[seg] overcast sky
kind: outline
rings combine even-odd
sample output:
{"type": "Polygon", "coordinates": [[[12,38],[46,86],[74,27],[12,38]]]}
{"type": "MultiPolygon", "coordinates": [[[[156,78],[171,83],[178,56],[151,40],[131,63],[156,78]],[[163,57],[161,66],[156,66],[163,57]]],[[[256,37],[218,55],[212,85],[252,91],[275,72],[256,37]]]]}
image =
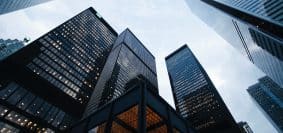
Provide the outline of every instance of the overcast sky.
{"type": "Polygon", "coordinates": [[[257,79],[265,75],[260,71],[244,57],[233,48],[200,20],[193,15],[184,0],[55,0],[50,2],[22,10],[0,16],[0,38],[7,39],[22,39],[27,36],[33,40],[47,32],[83,10],[91,6],[95,8],[102,17],[119,33],[128,27],[144,44],[153,54],[156,58],[158,77],[160,95],[174,107],[174,104],[169,81],[164,58],[185,43],[190,47],[214,83],[225,102],[230,110],[236,121],[247,121],[255,133],[272,133],[276,131],[255,104],[249,95],[246,90],[249,86],[257,82],[257,79]]]}

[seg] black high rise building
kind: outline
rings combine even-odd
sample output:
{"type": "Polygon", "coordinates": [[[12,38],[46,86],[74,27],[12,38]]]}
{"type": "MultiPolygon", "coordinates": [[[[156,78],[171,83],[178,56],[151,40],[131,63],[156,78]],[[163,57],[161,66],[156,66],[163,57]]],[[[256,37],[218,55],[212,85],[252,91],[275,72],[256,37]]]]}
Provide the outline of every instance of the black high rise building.
{"type": "Polygon", "coordinates": [[[253,63],[274,81],[282,87],[283,87],[283,20],[283,10],[282,12],[283,0],[186,0],[192,12],[213,29],[222,37],[234,47],[247,57],[253,63]]]}
{"type": "Polygon", "coordinates": [[[80,119],[101,74],[107,58],[117,37],[117,33],[101,18],[93,8],[89,8],[49,32],[15,53],[0,62],[0,127],[6,131],[16,132],[20,130],[27,131],[57,131],[66,129],[76,120],[80,119]]]}
{"type": "Polygon", "coordinates": [[[154,92],[158,94],[158,87],[156,71],[155,57],[151,53],[135,36],[129,29],[124,30],[118,37],[107,60],[106,64],[101,74],[101,78],[99,79],[94,91],[94,92],[88,105],[84,115],[85,117],[91,114],[102,106],[111,101],[115,99],[123,94],[128,91],[125,87],[126,83],[130,80],[140,75],[146,78],[153,86],[152,88],[154,92]]]}
{"type": "Polygon", "coordinates": [[[0,15],[3,14],[18,10],[22,9],[36,5],[46,2],[51,1],[49,0],[1,0],[0,5],[0,15]]]}
{"type": "Polygon", "coordinates": [[[192,51],[185,45],[166,57],[166,63],[174,98],[176,109],[181,115],[185,118],[200,132],[213,132],[222,133],[233,132],[238,133],[239,131],[237,125],[225,104],[221,97],[214,86],[212,82],[205,71],[192,52],[192,51]]]}
{"type": "Polygon", "coordinates": [[[249,87],[248,90],[249,93],[253,98],[256,102],[260,109],[262,109],[263,112],[267,118],[280,133],[283,132],[283,89],[271,79],[269,77],[265,76],[265,77],[260,78],[258,83],[254,85],[249,87]]]}

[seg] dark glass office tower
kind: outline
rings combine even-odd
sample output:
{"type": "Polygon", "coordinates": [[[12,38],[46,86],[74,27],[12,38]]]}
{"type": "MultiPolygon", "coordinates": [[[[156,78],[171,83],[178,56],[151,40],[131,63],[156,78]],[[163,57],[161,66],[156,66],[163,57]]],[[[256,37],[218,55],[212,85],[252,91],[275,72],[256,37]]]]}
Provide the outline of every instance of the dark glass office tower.
{"type": "Polygon", "coordinates": [[[192,12],[217,32],[221,36],[228,42],[237,49],[243,54],[260,69],[276,82],[278,84],[283,88],[283,23],[282,19],[283,15],[282,7],[283,3],[281,0],[236,0],[186,0],[192,12]]]}
{"type": "Polygon", "coordinates": [[[253,98],[262,110],[263,112],[274,126],[278,131],[279,132],[283,132],[283,89],[268,77],[266,76],[267,77],[260,78],[258,83],[248,88],[248,91],[249,93],[253,98]]]}
{"type": "Polygon", "coordinates": [[[124,30],[118,37],[107,60],[106,64],[101,74],[101,78],[99,79],[87,108],[85,112],[84,116],[87,116],[105,104],[115,99],[123,94],[128,90],[125,87],[126,83],[131,79],[139,75],[143,76],[150,82],[154,85],[153,90],[158,94],[158,88],[156,70],[155,58],[135,36],[129,29],[124,30]]]}
{"type": "Polygon", "coordinates": [[[0,5],[0,15],[3,14],[18,10],[22,9],[36,5],[46,2],[51,1],[49,0],[1,0],[0,5]]]}
{"type": "Polygon", "coordinates": [[[238,133],[239,131],[237,125],[221,97],[214,86],[212,82],[205,71],[191,51],[186,45],[185,45],[166,57],[166,63],[174,98],[176,109],[179,113],[189,121],[199,132],[203,132],[208,133],[215,132],[219,133],[220,132],[233,132],[238,133]]]}
{"type": "Polygon", "coordinates": [[[15,39],[14,40],[8,39],[6,40],[0,39],[0,60],[1,60],[12,54],[18,50],[23,47],[25,42],[23,41],[22,41],[15,39]]]}
{"type": "Polygon", "coordinates": [[[13,127],[12,131],[20,129],[24,131],[42,131],[51,130],[58,131],[69,127],[73,122],[81,117],[104,67],[107,58],[117,37],[117,33],[101,18],[93,8],[89,8],[44,35],[15,53],[0,62],[0,115],[0,126],[7,127],[13,127]]]}

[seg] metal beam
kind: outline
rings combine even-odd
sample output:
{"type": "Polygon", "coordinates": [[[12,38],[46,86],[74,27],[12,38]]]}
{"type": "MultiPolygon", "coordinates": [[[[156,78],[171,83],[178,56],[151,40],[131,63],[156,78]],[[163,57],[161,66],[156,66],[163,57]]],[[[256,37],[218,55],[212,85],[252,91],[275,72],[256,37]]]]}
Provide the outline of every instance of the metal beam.
{"type": "Polygon", "coordinates": [[[122,120],[116,117],[114,120],[116,123],[129,130],[132,132],[136,133],[137,132],[135,128],[130,126],[122,120]]]}

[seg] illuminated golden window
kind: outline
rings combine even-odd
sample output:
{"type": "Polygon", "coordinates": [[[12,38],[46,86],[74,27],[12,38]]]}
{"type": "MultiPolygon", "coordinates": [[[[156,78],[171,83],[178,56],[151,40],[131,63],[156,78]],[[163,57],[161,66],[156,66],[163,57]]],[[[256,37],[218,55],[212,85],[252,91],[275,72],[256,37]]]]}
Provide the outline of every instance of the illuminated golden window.
{"type": "Polygon", "coordinates": [[[117,116],[118,119],[121,120],[128,125],[136,129],[138,128],[138,107],[137,105],[133,107],[127,111],[117,116]]]}
{"type": "Polygon", "coordinates": [[[160,120],[162,120],[160,116],[154,112],[148,107],[146,109],[146,120],[147,128],[160,122],[162,121],[160,120]]]}
{"type": "Polygon", "coordinates": [[[148,106],[146,109],[146,124],[147,132],[150,133],[167,133],[167,128],[166,124],[165,124],[163,119],[156,113],[151,109],[148,106]]]}

